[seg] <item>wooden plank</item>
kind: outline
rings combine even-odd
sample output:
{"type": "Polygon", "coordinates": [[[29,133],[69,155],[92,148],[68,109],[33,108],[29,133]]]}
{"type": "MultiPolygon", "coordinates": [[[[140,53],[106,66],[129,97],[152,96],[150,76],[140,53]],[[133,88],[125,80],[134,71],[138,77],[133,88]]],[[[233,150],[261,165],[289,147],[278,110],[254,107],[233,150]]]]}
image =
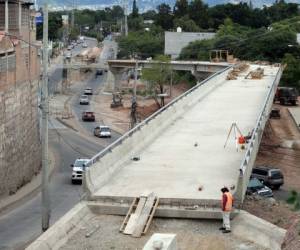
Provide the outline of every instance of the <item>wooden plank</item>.
{"type": "Polygon", "coordinates": [[[124,233],[125,234],[132,234],[134,231],[136,227],[136,224],[141,214],[146,202],[146,197],[141,197],[139,200],[138,204],[135,211],[131,214],[128,222],[125,228],[124,233]]]}
{"type": "Polygon", "coordinates": [[[157,207],[159,202],[159,198],[156,198],[155,203],[152,209],[149,217],[147,221],[147,223],[142,233],[145,234],[146,234],[151,223],[157,207]]]}
{"type": "Polygon", "coordinates": [[[121,232],[123,232],[125,228],[125,226],[128,222],[130,216],[136,203],[137,203],[137,198],[134,198],[134,199],[128,211],[122,224],[119,230],[121,232]]]}
{"type": "Polygon", "coordinates": [[[140,216],[137,221],[135,229],[132,235],[135,237],[140,237],[144,229],[146,223],[150,214],[152,208],[154,204],[155,198],[154,193],[151,193],[148,197],[143,210],[140,216]]]}

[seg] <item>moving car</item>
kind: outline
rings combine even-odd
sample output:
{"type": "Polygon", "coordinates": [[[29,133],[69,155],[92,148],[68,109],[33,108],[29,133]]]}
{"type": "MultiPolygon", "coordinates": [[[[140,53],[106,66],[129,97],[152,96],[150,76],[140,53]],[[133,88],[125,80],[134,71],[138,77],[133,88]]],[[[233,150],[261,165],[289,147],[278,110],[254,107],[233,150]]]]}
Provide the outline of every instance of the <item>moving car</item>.
{"type": "Polygon", "coordinates": [[[67,48],[67,50],[72,50],[73,48],[72,44],[71,46],[70,44],[67,48]]]}
{"type": "Polygon", "coordinates": [[[290,87],[279,87],[275,95],[274,102],[279,101],[281,105],[288,105],[286,104],[296,105],[298,96],[299,94],[297,90],[297,89],[290,87]]]}
{"type": "Polygon", "coordinates": [[[88,87],[86,89],[85,87],[84,94],[87,95],[92,95],[93,93],[93,92],[92,88],[88,87]]]}
{"type": "Polygon", "coordinates": [[[87,95],[81,95],[80,100],[80,105],[88,105],[89,104],[89,100],[87,95]]]}
{"type": "Polygon", "coordinates": [[[71,59],[72,55],[73,54],[69,51],[68,50],[65,54],[65,58],[67,59],[71,59]]]}
{"type": "Polygon", "coordinates": [[[72,175],[71,180],[73,185],[74,184],[77,182],[78,182],[82,183],[83,175],[84,170],[85,172],[86,164],[89,160],[90,159],[83,159],[79,158],[75,160],[74,164],[71,164],[72,170],[72,175]]]}
{"type": "Polygon", "coordinates": [[[279,189],[281,185],[285,184],[284,183],[284,179],[283,175],[280,170],[280,169],[273,168],[268,166],[257,166],[253,168],[252,172],[251,177],[254,177],[258,179],[265,185],[266,185],[271,188],[275,189],[279,189]]]}
{"type": "Polygon", "coordinates": [[[273,197],[273,193],[271,189],[268,187],[264,185],[256,178],[251,178],[249,181],[247,188],[246,194],[251,195],[256,194],[265,197],[273,197]]]}
{"type": "Polygon", "coordinates": [[[94,123],[95,119],[95,115],[94,112],[88,111],[84,111],[82,114],[82,121],[93,121],[94,123]]]}
{"type": "Polygon", "coordinates": [[[111,131],[109,127],[107,126],[100,126],[102,125],[95,127],[94,131],[94,135],[101,138],[105,137],[107,138],[111,138],[111,131]]]}

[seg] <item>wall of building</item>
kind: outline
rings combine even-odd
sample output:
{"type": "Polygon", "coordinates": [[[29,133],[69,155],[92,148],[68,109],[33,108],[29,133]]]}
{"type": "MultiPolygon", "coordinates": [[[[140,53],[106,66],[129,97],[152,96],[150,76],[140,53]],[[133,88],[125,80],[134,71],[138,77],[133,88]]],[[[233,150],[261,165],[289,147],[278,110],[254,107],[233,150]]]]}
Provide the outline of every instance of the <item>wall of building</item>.
{"type": "MultiPolygon", "coordinates": [[[[15,193],[21,187],[32,179],[32,177],[38,173],[41,167],[41,146],[39,131],[38,105],[39,75],[39,65],[38,48],[34,46],[35,42],[35,24],[29,9],[29,5],[23,3],[21,4],[10,1],[9,8],[9,28],[8,33],[16,36],[7,36],[3,30],[3,24],[0,17],[0,181],[0,197],[15,193]],[[22,9],[21,30],[18,25],[19,6],[21,6],[22,9]]],[[[3,13],[4,4],[0,5],[0,13],[3,13]]]]}
{"type": "Polygon", "coordinates": [[[171,55],[172,59],[178,57],[180,53],[182,48],[188,45],[190,42],[198,40],[202,40],[214,38],[215,34],[215,33],[195,32],[165,32],[165,46],[164,53],[167,55],[171,55]]]}

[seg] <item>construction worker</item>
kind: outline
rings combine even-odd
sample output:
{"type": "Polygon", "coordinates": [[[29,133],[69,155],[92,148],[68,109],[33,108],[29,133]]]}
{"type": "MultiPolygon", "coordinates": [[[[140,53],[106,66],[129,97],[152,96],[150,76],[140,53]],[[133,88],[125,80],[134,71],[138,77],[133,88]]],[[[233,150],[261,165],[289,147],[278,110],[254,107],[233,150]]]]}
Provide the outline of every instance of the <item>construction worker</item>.
{"type": "Polygon", "coordinates": [[[223,231],[223,233],[229,233],[231,232],[230,227],[230,213],[232,209],[233,200],[233,196],[232,195],[227,187],[223,187],[221,190],[222,194],[222,200],[221,198],[222,203],[221,204],[222,210],[223,224],[221,228],[219,229],[223,231]]]}

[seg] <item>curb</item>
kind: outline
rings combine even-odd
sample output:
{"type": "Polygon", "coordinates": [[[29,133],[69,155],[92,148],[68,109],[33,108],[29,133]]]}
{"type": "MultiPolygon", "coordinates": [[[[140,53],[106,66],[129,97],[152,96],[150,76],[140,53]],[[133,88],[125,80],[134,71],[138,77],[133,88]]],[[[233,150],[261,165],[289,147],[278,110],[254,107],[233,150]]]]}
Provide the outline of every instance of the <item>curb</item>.
{"type": "MultiPolygon", "coordinates": [[[[41,183],[41,170],[37,175],[32,178],[32,180],[20,188],[14,195],[8,196],[1,200],[0,203],[0,215],[2,215],[16,207],[17,205],[25,202],[34,197],[40,191],[41,183]],[[28,190],[25,190],[25,187],[29,187],[28,190]]],[[[49,158],[51,163],[49,164],[51,168],[50,171],[50,178],[55,168],[55,158],[54,153],[50,150],[49,149],[49,153],[50,157],[49,158]]]]}

